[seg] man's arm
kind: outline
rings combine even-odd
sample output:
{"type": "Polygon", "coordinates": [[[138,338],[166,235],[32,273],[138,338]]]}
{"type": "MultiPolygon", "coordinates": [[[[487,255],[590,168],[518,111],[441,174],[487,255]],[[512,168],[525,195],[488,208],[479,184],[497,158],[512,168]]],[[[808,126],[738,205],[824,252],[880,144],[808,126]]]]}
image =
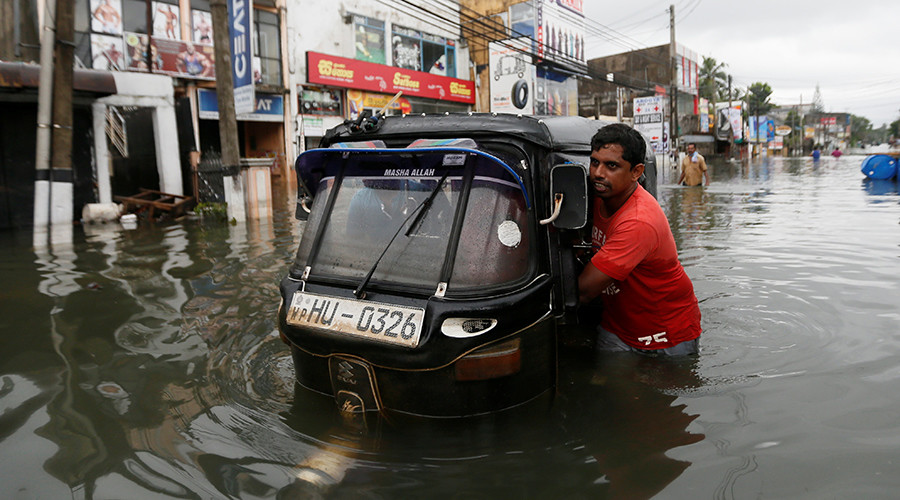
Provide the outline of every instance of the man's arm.
{"type": "Polygon", "coordinates": [[[701,156],[700,161],[702,165],[702,169],[703,175],[705,179],[705,185],[709,186],[709,180],[708,167],[705,161],[705,158],[701,156]]]}
{"type": "Polygon", "coordinates": [[[589,261],[578,278],[579,302],[583,304],[592,301],[597,297],[612,284],[614,280],[600,270],[589,261]]]}

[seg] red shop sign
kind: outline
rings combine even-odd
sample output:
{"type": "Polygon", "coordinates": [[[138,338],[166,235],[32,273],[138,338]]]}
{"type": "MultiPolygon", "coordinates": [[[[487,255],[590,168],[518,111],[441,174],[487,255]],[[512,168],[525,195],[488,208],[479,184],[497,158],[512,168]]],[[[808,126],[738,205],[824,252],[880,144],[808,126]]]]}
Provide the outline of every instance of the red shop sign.
{"type": "Polygon", "coordinates": [[[352,59],[312,52],[307,52],[307,81],[311,84],[316,84],[372,91],[383,93],[392,94],[402,91],[404,96],[415,96],[471,104],[475,103],[474,81],[458,79],[352,59]]]}

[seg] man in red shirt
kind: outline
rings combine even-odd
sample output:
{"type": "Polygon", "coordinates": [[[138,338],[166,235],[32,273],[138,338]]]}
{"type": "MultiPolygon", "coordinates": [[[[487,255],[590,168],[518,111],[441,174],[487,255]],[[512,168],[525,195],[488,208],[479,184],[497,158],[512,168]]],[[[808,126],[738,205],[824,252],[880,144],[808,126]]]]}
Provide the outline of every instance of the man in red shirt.
{"type": "Polygon", "coordinates": [[[638,132],[623,124],[612,124],[600,129],[592,139],[589,176],[594,192],[594,220],[592,234],[592,246],[595,253],[579,277],[579,296],[581,303],[588,303],[600,296],[603,303],[603,313],[598,329],[597,347],[602,350],[629,351],[655,355],[678,355],[695,354],[699,351],[700,322],[701,316],[692,284],[679,261],[673,236],[666,217],[656,199],[637,183],[644,170],[645,141],[638,132]]]}

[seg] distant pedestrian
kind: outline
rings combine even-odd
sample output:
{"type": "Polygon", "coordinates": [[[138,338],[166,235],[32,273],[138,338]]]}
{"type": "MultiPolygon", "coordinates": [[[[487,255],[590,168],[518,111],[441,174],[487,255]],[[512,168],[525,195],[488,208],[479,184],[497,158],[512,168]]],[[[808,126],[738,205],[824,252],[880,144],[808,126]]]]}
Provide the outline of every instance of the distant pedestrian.
{"type": "Polygon", "coordinates": [[[811,154],[812,157],[814,161],[818,161],[820,159],[821,153],[820,149],[816,146],[815,146],[811,154]]]}
{"type": "Polygon", "coordinates": [[[834,158],[841,158],[839,157],[843,154],[842,153],[838,147],[835,147],[831,154],[834,158]]]}
{"type": "Polygon", "coordinates": [[[686,186],[699,186],[705,178],[705,185],[709,186],[709,178],[707,165],[703,156],[696,151],[696,145],[693,143],[689,143],[686,148],[686,154],[681,163],[681,174],[677,183],[686,186]]]}

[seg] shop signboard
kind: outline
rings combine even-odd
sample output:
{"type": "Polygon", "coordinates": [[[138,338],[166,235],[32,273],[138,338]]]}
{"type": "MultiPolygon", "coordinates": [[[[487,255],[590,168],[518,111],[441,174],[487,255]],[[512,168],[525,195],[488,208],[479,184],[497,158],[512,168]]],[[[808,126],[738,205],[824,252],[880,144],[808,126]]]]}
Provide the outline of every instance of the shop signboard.
{"type": "MultiPolygon", "coordinates": [[[[284,100],[282,95],[274,94],[255,94],[255,104],[251,113],[238,113],[236,117],[238,121],[251,121],[282,122],[284,118],[284,100]]],[[[217,96],[215,90],[207,89],[198,89],[198,96],[199,118],[217,120],[219,119],[219,114],[217,96]]]]}
{"type": "Polygon", "coordinates": [[[228,0],[228,16],[233,80],[235,109],[236,114],[244,114],[253,113],[255,107],[251,44],[251,27],[252,0],[228,0]]]}
{"type": "Polygon", "coordinates": [[[655,152],[660,153],[664,152],[663,131],[663,115],[664,109],[662,96],[652,96],[650,97],[639,97],[634,99],[634,128],[642,133],[649,138],[655,152]]]}
{"type": "Polygon", "coordinates": [[[475,104],[475,86],[473,81],[464,80],[421,72],[314,52],[307,52],[307,81],[312,84],[371,91],[393,95],[401,91],[405,97],[420,97],[471,104],[475,104]]]}

